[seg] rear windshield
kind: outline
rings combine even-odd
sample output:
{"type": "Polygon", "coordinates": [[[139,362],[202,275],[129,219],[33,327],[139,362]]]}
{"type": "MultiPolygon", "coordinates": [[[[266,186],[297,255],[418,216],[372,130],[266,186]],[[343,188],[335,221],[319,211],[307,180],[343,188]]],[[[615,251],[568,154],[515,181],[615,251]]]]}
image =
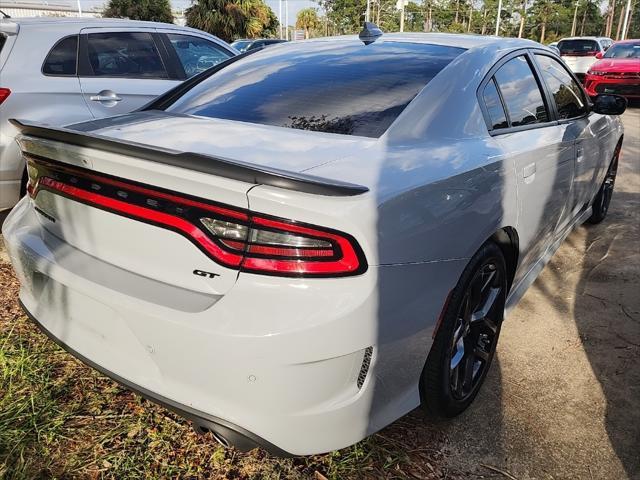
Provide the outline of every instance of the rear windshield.
{"type": "Polygon", "coordinates": [[[615,44],[607,50],[604,56],[606,58],[640,58],[640,42],[636,43],[631,43],[615,44]]]}
{"type": "Polygon", "coordinates": [[[397,42],[377,42],[366,46],[358,40],[330,41],[292,43],[264,50],[235,62],[193,87],[166,110],[171,112],[323,132],[372,137],[379,137],[427,83],[465,49],[425,44],[397,42]]]}
{"type": "Polygon", "coordinates": [[[598,45],[596,41],[587,39],[577,39],[575,40],[562,40],[557,45],[560,51],[561,55],[569,55],[573,56],[588,55],[593,55],[599,51],[598,45]]]}

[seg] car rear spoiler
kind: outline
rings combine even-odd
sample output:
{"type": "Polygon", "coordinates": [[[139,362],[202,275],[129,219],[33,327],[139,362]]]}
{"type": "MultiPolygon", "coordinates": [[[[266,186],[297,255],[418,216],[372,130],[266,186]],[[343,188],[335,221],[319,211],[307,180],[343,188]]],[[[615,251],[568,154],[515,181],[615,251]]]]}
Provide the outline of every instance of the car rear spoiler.
{"type": "Polygon", "coordinates": [[[93,134],[60,127],[53,127],[23,120],[10,119],[9,121],[24,135],[37,138],[61,142],[77,146],[100,150],[122,155],[131,156],[153,162],[160,163],[245,182],[272,186],[307,193],[330,196],[353,196],[366,193],[368,188],[360,185],[294,172],[254,165],[242,162],[191,152],[181,152],[93,134]]]}

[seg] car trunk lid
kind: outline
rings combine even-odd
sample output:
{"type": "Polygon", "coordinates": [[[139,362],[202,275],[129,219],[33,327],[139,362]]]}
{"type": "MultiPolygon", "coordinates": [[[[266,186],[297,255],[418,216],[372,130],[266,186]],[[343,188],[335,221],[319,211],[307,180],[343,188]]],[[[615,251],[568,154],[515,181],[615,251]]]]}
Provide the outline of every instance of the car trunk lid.
{"type": "MultiPolygon", "coordinates": [[[[245,150],[226,143],[220,129],[212,128],[209,140],[204,136],[194,143],[200,152],[208,151],[209,155],[173,150],[168,145],[190,148],[182,137],[190,132],[197,136],[203,125],[196,119],[156,118],[151,114],[98,123],[93,130],[85,123],[77,129],[54,128],[14,121],[22,133],[18,140],[29,163],[30,191],[43,228],[68,244],[100,260],[148,278],[190,290],[219,296],[227,292],[236,281],[242,257],[227,250],[209,234],[210,218],[238,224],[248,224],[248,191],[258,183],[326,195],[357,195],[367,188],[266,166],[267,155],[261,145],[276,158],[273,163],[281,167],[292,166],[293,148],[278,163],[277,139],[266,136],[250,150],[251,156],[263,160],[254,164],[232,161],[211,155],[237,153],[245,150]],[[141,129],[147,129],[153,141],[162,145],[152,147],[138,142],[144,137],[141,129]],[[179,129],[177,136],[166,132],[172,125],[179,129]]],[[[318,149],[334,153],[338,151],[322,139],[318,149]]],[[[300,154],[304,169],[314,164],[304,155],[300,154]]],[[[241,137],[235,137],[234,142],[241,142],[241,137]]]]}

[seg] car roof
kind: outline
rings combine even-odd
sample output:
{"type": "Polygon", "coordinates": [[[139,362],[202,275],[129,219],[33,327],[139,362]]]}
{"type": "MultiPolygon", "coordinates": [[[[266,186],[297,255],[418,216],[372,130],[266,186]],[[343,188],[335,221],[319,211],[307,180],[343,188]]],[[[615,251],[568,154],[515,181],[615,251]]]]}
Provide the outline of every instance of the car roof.
{"type": "MultiPolygon", "coordinates": [[[[462,49],[487,48],[497,50],[539,47],[547,48],[535,41],[524,39],[482,35],[466,34],[440,33],[385,33],[377,39],[375,43],[400,42],[432,44],[446,46],[464,48],[462,49]]],[[[342,40],[359,40],[358,36],[352,35],[347,36],[331,37],[326,37],[303,41],[306,42],[334,42],[342,40]]]]}
{"type": "Polygon", "coordinates": [[[608,37],[596,36],[574,36],[572,37],[567,37],[563,38],[558,41],[569,40],[610,40],[612,39],[608,37]]]}
{"type": "Polygon", "coordinates": [[[155,22],[133,20],[117,18],[74,17],[13,17],[4,19],[2,23],[14,23],[22,26],[35,25],[52,24],[59,25],[64,24],[68,25],[81,24],[85,27],[104,27],[114,25],[123,25],[135,27],[157,28],[160,26],[168,28],[175,28],[180,29],[185,28],[174,24],[155,22]]]}
{"type": "Polygon", "coordinates": [[[613,43],[618,44],[635,44],[640,43],[640,39],[625,39],[627,40],[622,40],[616,41],[613,43]]]}

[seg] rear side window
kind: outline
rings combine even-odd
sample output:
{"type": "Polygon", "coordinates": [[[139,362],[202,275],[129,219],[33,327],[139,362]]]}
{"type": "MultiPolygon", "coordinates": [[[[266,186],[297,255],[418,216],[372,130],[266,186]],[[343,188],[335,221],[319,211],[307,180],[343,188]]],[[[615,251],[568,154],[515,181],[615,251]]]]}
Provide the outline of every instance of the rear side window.
{"type": "Polygon", "coordinates": [[[508,124],[502,102],[496,87],[494,79],[491,79],[485,87],[483,95],[484,100],[491,122],[491,128],[494,129],[507,128],[508,124]]]}
{"type": "Polygon", "coordinates": [[[78,36],[74,35],[60,40],[51,50],[47,56],[43,65],[42,72],[46,75],[53,75],[72,76],[76,75],[78,43],[78,36]]]}
{"type": "Polygon", "coordinates": [[[6,36],[1,34],[0,35],[0,52],[1,52],[3,48],[6,41],[6,36]]]}
{"type": "Polygon", "coordinates": [[[568,119],[578,117],[587,113],[586,106],[582,89],[561,64],[556,60],[548,56],[535,54],[535,57],[542,73],[542,77],[553,96],[557,108],[559,119],[568,119]]]}
{"type": "Polygon", "coordinates": [[[152,36],[148,33],[140,32],[116,32],[112,33],[97,33],[88,35],[87,44],[90,64],[95,76],[139,78],[167,78],[168,76],[152,36]]]}
{"type": "Polygon", "coordinates": [[[495,74],[495,79],[504,101],[512,127],[536,124],[545,122],[549,119],[541,91],[525,56],[518,56],[505,63],[495,74]]]}
{"type": "Polygon", "coordinates": [[[381,136],[413,98],[446,66],[465,50],[456,47],[400,42],[377,42],[367,45],[357,40],[336,40],[329,42],[318,41],[291,43],[280,49],[266,49],[241,59],[220,70],[191,89],[167,109],[172,112],[307,130],[372,137],[381,136]]]}
{"type": "Polygon", "coordinates": [[[175,50],[186,74],[188,78],[220,63],[226,60],[233,55],[212,42],[198,37],[178,34],[168,34],[169,41],[175,50]]]}
{"type": "Polygon", "coordinates": [[[583,39],[585,40],[578,39],[573,40],[563,40],[558,43],[558,47],[560,51],[561,55],[576,56],[588,56],[595,55],[600,50],[598,44],[595,40],[583,39]]]}

